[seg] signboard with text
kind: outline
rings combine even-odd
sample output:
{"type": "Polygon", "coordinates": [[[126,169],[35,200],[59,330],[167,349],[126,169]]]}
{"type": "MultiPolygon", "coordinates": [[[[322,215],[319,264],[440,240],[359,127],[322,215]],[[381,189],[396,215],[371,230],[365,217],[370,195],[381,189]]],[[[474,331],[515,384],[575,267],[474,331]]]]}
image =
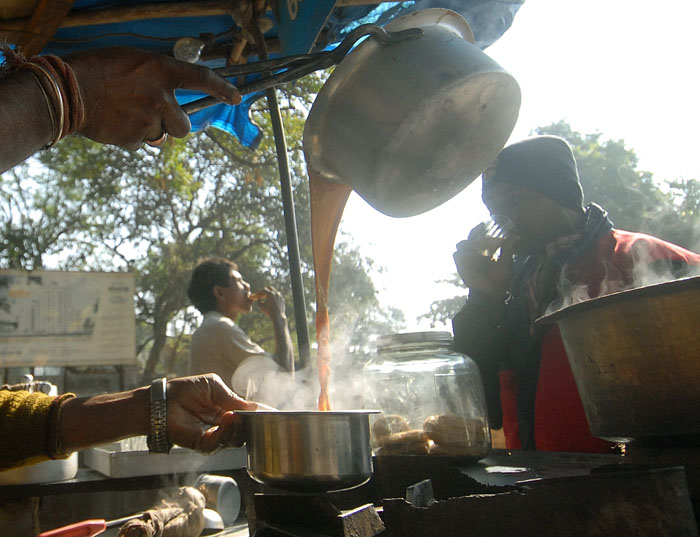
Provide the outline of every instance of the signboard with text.
{"type": "Polygon", "coordinates": [[[0,270],[0,367],[31,366],[74,366],[136,364],[135,345],[134,273],[0,270]]]}

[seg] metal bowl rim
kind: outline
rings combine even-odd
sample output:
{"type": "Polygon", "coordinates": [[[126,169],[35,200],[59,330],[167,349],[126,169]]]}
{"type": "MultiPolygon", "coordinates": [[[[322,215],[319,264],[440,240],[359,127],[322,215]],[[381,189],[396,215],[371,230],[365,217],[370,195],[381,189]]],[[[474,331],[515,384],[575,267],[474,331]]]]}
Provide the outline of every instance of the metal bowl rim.
{"type": "Polygon", "coordinates": [[[700,276],[692,276],[626,289],[603,295],[572,304],[536,319],[535,324],[545,323],[551,321],[558,321],[563,318],[567,318],[570,313],[576,313],[605,306],[611,303],[619,303],[640,298],[644,298],[676,294],[682,292],[696,290],[700,285],[700,276]]]}

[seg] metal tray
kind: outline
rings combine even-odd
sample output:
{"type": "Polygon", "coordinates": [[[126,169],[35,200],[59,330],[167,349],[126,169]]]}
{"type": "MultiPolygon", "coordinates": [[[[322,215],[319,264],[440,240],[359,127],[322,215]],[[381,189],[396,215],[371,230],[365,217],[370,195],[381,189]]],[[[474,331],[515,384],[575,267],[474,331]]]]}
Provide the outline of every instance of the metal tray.
{"type": "Polygon", "coordinates": [[[150,475],[155,475],[237,469],[246,467],[247,456],[245,447],[223,449],[214,454],[204,455],[188,449],[178,447],[174,447],[169,454],[150,454],[147,450],[135,449],[129,449],[130,445],[124,441],[115,443],[105,444],[85,450],[82,454],[82,464],[106,476],[117,478],[150,475]]]}

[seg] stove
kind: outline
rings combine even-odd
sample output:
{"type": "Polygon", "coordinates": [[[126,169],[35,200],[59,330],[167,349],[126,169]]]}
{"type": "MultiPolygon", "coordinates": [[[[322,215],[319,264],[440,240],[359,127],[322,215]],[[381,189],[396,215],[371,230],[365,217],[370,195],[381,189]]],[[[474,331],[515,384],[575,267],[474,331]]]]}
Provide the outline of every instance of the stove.
{"type": "Polygon", "coordinates": [[[248,517],[250,535],[254,537],[431,537],[484,537],[517,535],[522,537],[626,535],[645,536],[671,535],[699,537],[684,468],[679,465],[655,465],[640,461],[634,462],[625,456],[495,450],[484,459],[476,462],[437,456],[387,456],[374,459],[374,475],[368,483],[350,490],[314,495],[298,494],[270,489],[254,482],[241,488],[248,517]]]}
{"type": "Polygon", "coordinates": [[[256,518],[255,528],[250,534],[256,537],[373,537],[384,531],[385,527],[374,505],[370,503],[347,510],[342,510],[335,506],[327,495],[286,495],[258,493],[254,495],[256,518]]]}
{"type": "Polygon", "coordinates": [[[695,510],[696,521],[700,522],[700,435],[685,435],[687,436],[659,437],[633,440],[626,445],[626,459],[633,464],[650,465],[658,467],[680,466],[684,468],[687,478],[690,498],[695,510]]]}

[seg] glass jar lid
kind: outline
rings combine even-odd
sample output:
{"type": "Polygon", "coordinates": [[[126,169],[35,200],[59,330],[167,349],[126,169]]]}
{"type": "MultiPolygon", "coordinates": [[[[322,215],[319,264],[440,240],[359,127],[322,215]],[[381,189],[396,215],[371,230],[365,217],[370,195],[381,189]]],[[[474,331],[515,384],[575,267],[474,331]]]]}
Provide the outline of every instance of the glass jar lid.
{"type": "Polygon", "coordinates": [[[391,347],[409,345],[419,345],[428,343],[444,345],[450,345],[453,340],[452,333],[445,331],[428,331],[424,332],[412,332],[389,334],[379,336],[376,341],[377,350],[380,351],[391,347]]]}

